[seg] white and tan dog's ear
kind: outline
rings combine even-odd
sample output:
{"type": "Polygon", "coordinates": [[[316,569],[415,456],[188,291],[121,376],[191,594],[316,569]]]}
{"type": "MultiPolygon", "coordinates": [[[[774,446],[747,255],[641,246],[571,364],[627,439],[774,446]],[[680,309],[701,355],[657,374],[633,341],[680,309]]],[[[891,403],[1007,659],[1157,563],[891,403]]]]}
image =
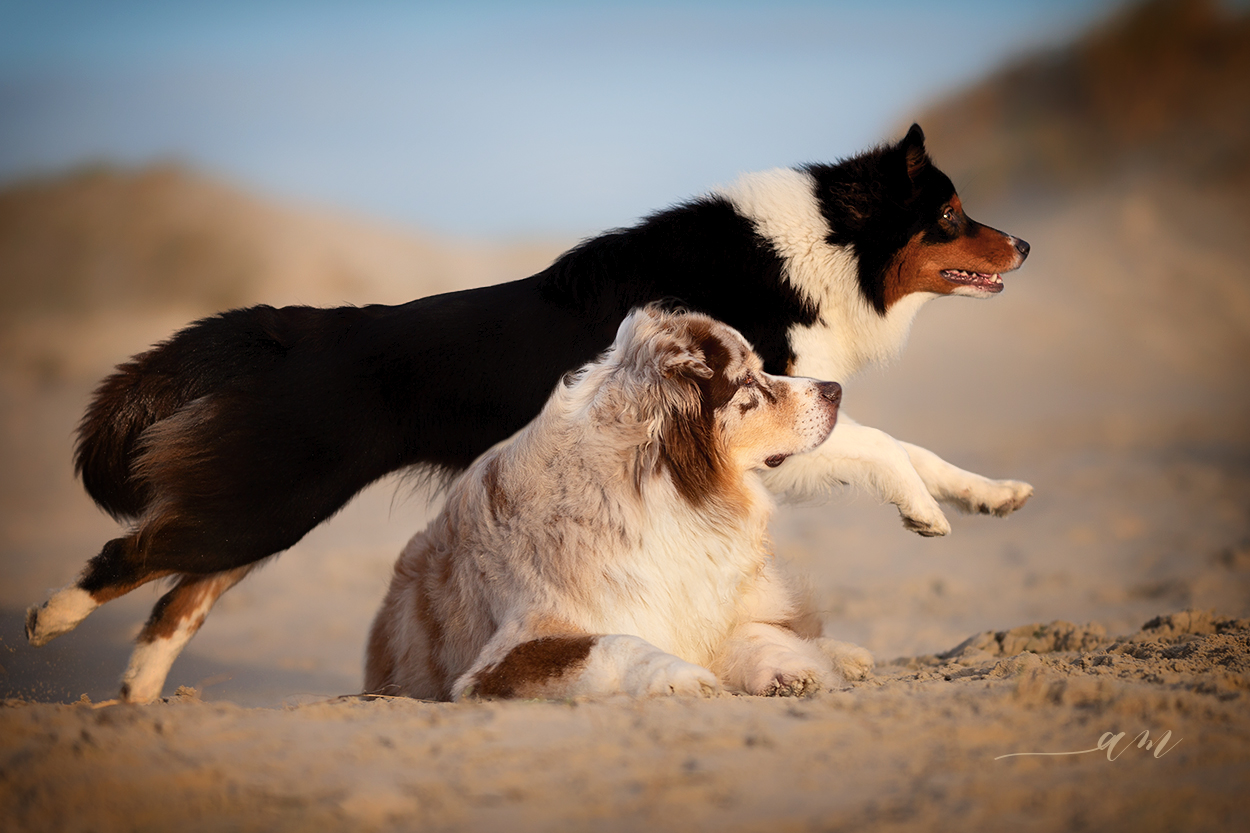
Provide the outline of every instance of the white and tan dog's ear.
{"type": "Polygon", "coordinates": [[[618,330],[615,346],[621,353],[620,360],[644,375],[656,372],[664,380],[678,377],[697,378],[710,378],[713,374],[702,353],[694,344],[689,327],[689,314],[678,311],[668,311],[655,304],[634,309],[624,320],[618,330]]]}
{"type": "Polygon", "coordinates": [[[678,340],[659,346],[657,364],[664,378],[669,379],[679,376],[702,378],[711,378],[714,372],[705,362],[701,352],[690,349],[689,345],[678,340]]]}

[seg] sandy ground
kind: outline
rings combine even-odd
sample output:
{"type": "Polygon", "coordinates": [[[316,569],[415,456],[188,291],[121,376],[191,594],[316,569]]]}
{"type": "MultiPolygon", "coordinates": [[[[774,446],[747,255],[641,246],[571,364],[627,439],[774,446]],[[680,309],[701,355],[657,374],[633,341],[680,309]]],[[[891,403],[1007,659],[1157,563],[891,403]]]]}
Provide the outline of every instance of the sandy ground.
{"type": "Polygon", "coordinates": [[[843,691],[801,700],[734,697],[576,703],[530,702],[451,705],[394,698],[369,702],[347,697],[273,709],[248,709],[226,702],[204,703],[189,689],[154,707],[11,703],[0,709],[6,748],[1,786],[7,829],[256,830],[291,829],[406,830],[840,830],[1063,829],[1232,830],[1245,819],[1246,748],[1250,738],[1245,699],[1250,660],[1250,621],[1181,615],[1157,620],[1127,639],[1065,624],[978,635],[945,657],[923,657],[879,668],[876,678],[843,691]]]}
{"type": "MultiPolygon", "coordinates": [[[[170,700],[150,707],[94,706],[114,695],[129,644],[159,591],[144,588],[92,615],[78,630],[37,651],[26,647],[20,626],[24,608],[68,581],[116,528],[82,493],[70,470],[71,431],[99,374],[202,311],[179,307],[49,318],[10,325],[0,369],[0,807],[7,830],[160,830],[179,829],[660,829],[883,830],[1007,829],[1230,830],[1244,821],[1250,780],[1250,275],[1239,244],[1246,216],[1220,203],[1221,197],[1142,185],[1108,189],[1063,207],[968,207],[974,216],[1028,238],[1035,247],[1000,298],[938,300],[921,314],[903,361],[846,385],[845,408],[858,419],[990,476],[1029,479],[1037,494],[1020,513],[1005,520],[952,516],[953,535],[923,540],[903,531],[894,510],[865,495],[837,494],[822,506],[782,507],[773,528],[778,555],[809,580],[831,635],[872,649],[880,662],[870,681],[797,702],[729,696],[705,701],[437,704],[360,698],[363,638],[402,542],[424,524],[429,497],[396,479],[379,485],[225,597],[177,664],[165,691],[170,700]]],[[[422,285],[334,283],[326,300],[304,285],[301,300],[366,302],[423,294],[422,285]]],[[[491,263],[521,276],[541,267],[552,250],[531,249],[491,263]]],[[[282,286],[254,288],[247,301],[283,301],[282,286]]],[[[397,245],[387,275],[405,275],[404,258],[420,258],[397,245]]]]}

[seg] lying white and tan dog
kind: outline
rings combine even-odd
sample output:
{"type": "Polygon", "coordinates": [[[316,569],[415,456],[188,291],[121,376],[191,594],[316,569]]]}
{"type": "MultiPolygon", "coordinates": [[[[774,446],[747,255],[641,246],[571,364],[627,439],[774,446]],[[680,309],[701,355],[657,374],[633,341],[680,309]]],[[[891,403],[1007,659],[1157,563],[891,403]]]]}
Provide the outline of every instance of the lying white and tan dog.
{"type": "Polygon", "coordinates": [[[400,554],[386,599],[373,624],[367,650],[365,691],[433,699],[594,696],[621,692],[636,695],[711,693],[720,689],[763,695],[803,695],[866,675],[873,661],[863,648],[820,638],[820,622],[779,574],[769,549],[766,527],[773,505],[759,472],[818,446],[834,428],[842,389],[835,383],[765,374],[757,354],[737,331],[702,314],[665,312],[648,306],[625,318],[609,351],[560,385],[536,419],[510,441],[486,453],[452,486],[443,512],[400,554]]]}

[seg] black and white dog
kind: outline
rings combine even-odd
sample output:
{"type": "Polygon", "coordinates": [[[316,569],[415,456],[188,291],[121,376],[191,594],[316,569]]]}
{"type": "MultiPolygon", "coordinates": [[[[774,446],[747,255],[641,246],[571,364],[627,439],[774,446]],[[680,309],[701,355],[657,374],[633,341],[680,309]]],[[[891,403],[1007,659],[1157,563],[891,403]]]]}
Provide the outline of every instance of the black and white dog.
{"type": "MultiPolygon", "coordinates": [[[[89,493],[110,515],[134,522],[131,533],[107,542],[76,581],[27,613],[27,638],[37,646],[74,627],[96,607],[156,578],[173,577],[177,583],[155,606],[122,683],[122,698],[140,703],[158,697],[169,667],[218,597],[262,560],[292,546],[374,480],[405,466],[452,474],[536,416],[562,374],[586,364],[608,346],[629,309],[667,299],[727,323],[748,338],[769,372],[845,381],[867,365],[897,356],[919,307],[938,295],[990,296],[1002,290],[1001,274],[1021,266],[1029,244],[969,219],[950,180],[931,163],[918,125],[900,141],[843,161],[745,175],[730,186],[581,243],[534,276],[516,282],[429,297],[399,306],[248,308],[205,318],[123,365],[102,383],[80,426],[75,464],[89,493]]],[[[965,511],[1006,515],[1023,504],[1033,490],[1025,482],[989,480],[844,417],[819,449],[770,470],[766,482],[776,492],[803,496],[843,482],[859,484],[898,506],[906,527],[926,536],[950,531],[939,500],[965,511]]]]}

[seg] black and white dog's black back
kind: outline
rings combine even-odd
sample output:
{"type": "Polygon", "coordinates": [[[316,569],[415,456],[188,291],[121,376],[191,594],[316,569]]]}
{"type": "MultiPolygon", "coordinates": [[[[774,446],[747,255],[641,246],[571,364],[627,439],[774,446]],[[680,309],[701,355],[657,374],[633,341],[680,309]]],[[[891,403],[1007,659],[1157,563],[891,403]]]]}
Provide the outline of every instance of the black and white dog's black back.
{"type": "MultiPolygon", "coordinates": [[[[132,534],[109,541],[74,583],[27,613],[27,637],[37,646],[74,627],[95,607],[153,579],[174,575],[178,582],[154,609],[123,682],[123,698],[142,702],[158,697],[170,664],[220,595],[262,559],[289,548],[371,482],[399,468],[421,466],[452,474],[534,418],[563,373],[587,363],[609,345],[621,320],[634,307],[667,299],[726,322],[749,339],[769,371],[844,381],[868,363],[896,356],[920,305],[939,294],[987,296],[1002,290],[1000,274],[1022,264],[1028,245],[967,218],[949,179],[930,163],[918,126],[901,141],[839,163],[749,175],[712,195],[657,213],[636,226],[589,239],[535,276],[507,284],[429,297],[399,306],[327,309],[254,307],[204,319],[127,363],[101,385],[80,426],[76,465],[91,496],[117,519],[134,519],[132,534]]],[[[861,483],[897,505],[907,526],[925,535],[949,531],[937,500],[969,510],[1005,514],[1020,506],[1031,491],[1027,484],[984,479],[845,418],[820,450],[769,472],[772,489],[801,495],[843,482],[861,483]]]]}

